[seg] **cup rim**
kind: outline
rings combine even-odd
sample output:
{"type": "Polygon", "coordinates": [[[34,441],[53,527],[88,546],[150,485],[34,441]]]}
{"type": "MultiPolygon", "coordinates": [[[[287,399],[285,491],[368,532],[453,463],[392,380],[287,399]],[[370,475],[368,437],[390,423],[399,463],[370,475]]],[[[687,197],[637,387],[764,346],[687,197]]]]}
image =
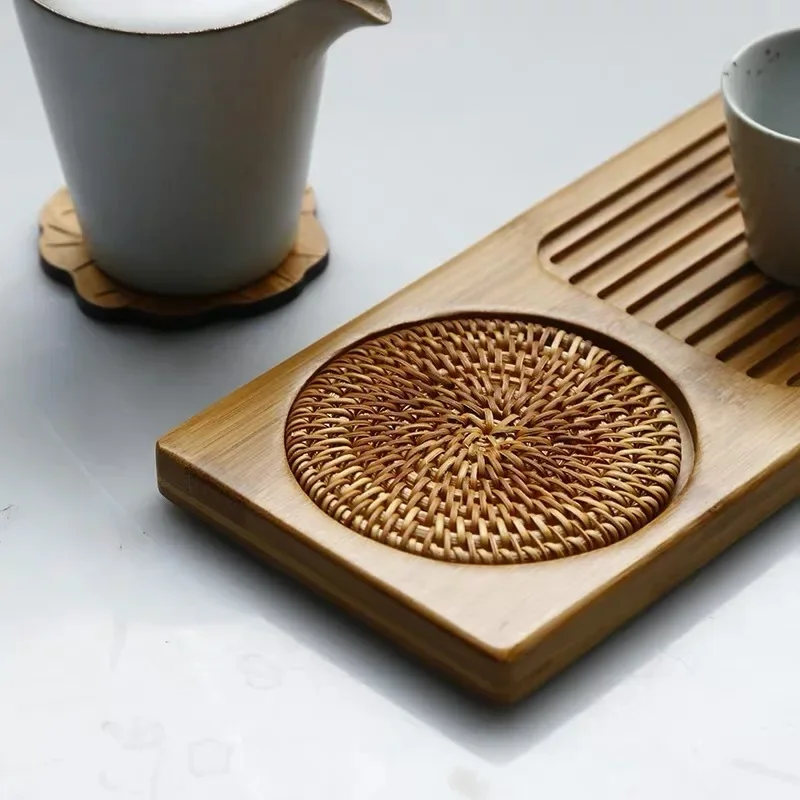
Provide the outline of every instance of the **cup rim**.
{"type": "Polygon", "coordinates": [[[46,12],[70,24],[79,26],[96,32],[124,37],[138,37],[155,39],[182,38],[204,36],[223,33],[252,25],[281,12],[293,5],[296,0],[284,0],[281,4],[266,12],[256,16],[247,17],[237,22],[225,25],[172,30],[168,31],[150,30],[141,30],[131,27],[113,26],[105,22],[93,22],[79,16],[75,16],[54,8],[49,0],[19,0],[23,2],[31,2],[46,12]]]}
{"type": "Polygon", "coordinates": [[[794,136],[780,132],[761,123],[745,112],[733,98],[728,88],[730,76],[736,62],[744,57],[749,51],[769,44],[783,38],[794,37],[800,38],[800,26],[777,30],[754,38],[740,47],[725,64],[721,78],[721,94],[727,106],[744,122],[761,133],[783,141],[800,145],[800,136],[794,136]]]}

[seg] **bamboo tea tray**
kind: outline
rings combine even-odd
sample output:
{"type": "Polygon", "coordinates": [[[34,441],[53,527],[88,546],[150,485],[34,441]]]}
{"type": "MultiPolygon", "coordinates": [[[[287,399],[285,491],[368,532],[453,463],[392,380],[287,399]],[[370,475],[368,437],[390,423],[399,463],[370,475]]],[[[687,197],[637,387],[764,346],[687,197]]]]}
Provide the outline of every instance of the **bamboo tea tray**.
{"type": "Polygon", "coordinates": [[[719,98],[713,98],[518,218],[456,258],[169,433],[156,446],[161,493],[327,596],[465,686],[498,701],[515,701],[541,684],[797,495],[800,475],[800,295],[766,280],[748,261],[719,98]]]}

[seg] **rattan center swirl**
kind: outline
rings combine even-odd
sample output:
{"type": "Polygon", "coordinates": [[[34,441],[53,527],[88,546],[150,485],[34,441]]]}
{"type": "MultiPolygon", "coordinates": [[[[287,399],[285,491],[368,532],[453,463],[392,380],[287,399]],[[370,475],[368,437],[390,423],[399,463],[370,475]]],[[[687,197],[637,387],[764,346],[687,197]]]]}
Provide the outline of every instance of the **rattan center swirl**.
{"type": "Polygon", "coordinates": [[[307,382],[292,406],[287,423],[286,445],[289,464],[301,487],[323,511],[353,531],[403,551],[446,561],[482,564],[534,562],[586,552],[619,541],[643,527],[666,507],[675,489],[681,465],[681,438],[677,420],[659,389],[616,356],[577,335],[531,322],[475,318],[421,323],[372,338],[335,357],[307,382]]]}

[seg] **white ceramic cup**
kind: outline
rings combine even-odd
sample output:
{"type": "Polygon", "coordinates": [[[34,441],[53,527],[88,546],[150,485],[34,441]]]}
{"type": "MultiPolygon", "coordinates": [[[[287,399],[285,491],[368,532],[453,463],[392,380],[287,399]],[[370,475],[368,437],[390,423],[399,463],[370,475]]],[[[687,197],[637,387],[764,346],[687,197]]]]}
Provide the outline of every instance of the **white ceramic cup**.
{"type": "Polygon", "coordinates": [[[722,78],[722,93],[738,192],[744,220],[746,236],[752,260],[763,273],[787,285],[800,287],[800,28],[769,35],[751,43],[738,52],[725,67],[722,78]]]}
{"type": "MultiPolygon", "coordinates": [[[[306,182],[327,50],[343,33],[361,26],[386,24],[392,16],[386,0],[292,0],[273,10],[274,2],[266,0],[264,15],[235,24],[153,33],[133,0],[120,2],[61,0],[56,7],[97,12],[98,21],[74,18],[50,8],[50,0],[15,0],[15,7],[57,151],[90,254],[101,269],[120,282],[137,290],[169,295],[199,295],[236,290],[277,268],[293,246],[306,182]],[[113,22],[113,5],[129,14],[113,22]]],[[[231,8],[250,9],[250,3],[232,4],[231,8]]],[[[225,11],[224,2],[206,4],[225,11]]],[[[197,2],[198,20],[205,4],[197,2]]]]}

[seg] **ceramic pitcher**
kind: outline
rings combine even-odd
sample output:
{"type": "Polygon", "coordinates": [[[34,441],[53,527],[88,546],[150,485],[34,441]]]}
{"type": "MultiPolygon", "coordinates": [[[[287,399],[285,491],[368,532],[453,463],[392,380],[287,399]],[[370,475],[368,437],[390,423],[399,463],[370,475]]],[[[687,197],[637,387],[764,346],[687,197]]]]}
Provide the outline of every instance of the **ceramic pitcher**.
{"type": "MultiPolygon", "coordinates": [[[[147,292],[193,295],[229,291],[253,282],[278,266],[292,248],[307,179],[326,51],[337,38],[352,28],[389,23],[392,14],[386,0],[299,0],[238,21],[228,18],[212,27],[182,29],[176,19],[161,27],[117,14],[85,13],[115,7],[98,0],[73,3],[63,0],[15,0],[16,10],[62,168],[90,253],[100,268],[125,285],[147,292]]],[[[125,0],[116,0],[116,9],[124,11],[125,0]]]]}

